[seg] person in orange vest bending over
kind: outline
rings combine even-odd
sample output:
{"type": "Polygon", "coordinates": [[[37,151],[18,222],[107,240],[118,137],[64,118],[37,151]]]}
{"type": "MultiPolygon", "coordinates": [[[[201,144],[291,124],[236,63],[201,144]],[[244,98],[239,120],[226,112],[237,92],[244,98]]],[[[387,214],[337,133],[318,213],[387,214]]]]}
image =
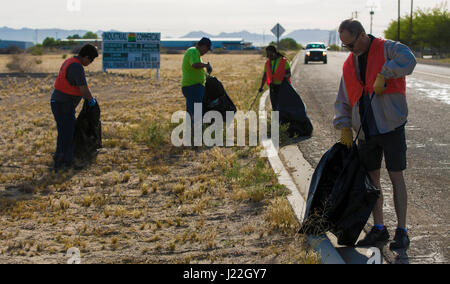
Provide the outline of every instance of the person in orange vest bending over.
{"type": "Polygon", "coordinates": [[[278,111],[278,105],[279,97],[278,95],[280,87],[284,79],[291,83],[290,79],[291,75],[290,64],[288,60],[280,53],[277,50],[274,46],[268,46],[266,49],[267,60],[265,66],[261,84],[259,91],[260,93],[263,92],[263,88],[266,83],[270,88],[270,97],[272,105],[272,109],[275,111],[278,111]]]}
{"type": "MultiPolygon", "coordinates": [[[[334,127],[342,131],[340,143],[351,147],[353,140],[353,130],[358,131],[362,123],[362,131],[358,143],[359,156],[375,186],[381,191],[380,170],[383,156],[393,186],[394,198],[394,204],[397,216],[397,226],[394,239],[390,245],[390,249],[407,249],[410,243],[406,228],[407,194],[403,173],[406,168],[406,153],[407,147],[405,135],[405,125],[407,121],[408,110],[406,98],[406,76],[412,73],[416,65],[416,60],[410,49],[401,43],[382,39],[366,34],[362,24],[355,20],[344,20],[338,30],[344,47],[351,51],[343,67],[343,73],[335,105],[334,127]]],[[[379,242],[385,242],[389,240],[389,234],[383,220],[383,195],[381,194],[373,210],[374,226],[364,239],[358,242],[357,246],[374,246],[379,242]]]]}
{"type": "Polygon", "coordinates": [[[54,90],[51,97],[51,107],[56,123],[58,133],[56,151],[54,157],[54,169],[56,173],[60,170],[74,167],[73,144],[73,138],[75,127],[75,110],[82,98],[88,101],[89,106],[95,106],[97,102],[92,96],[87,84],[85,74],[84,67],[90,65],[98,55],[97,48],[91,44],[87,44],[82,47],[77,56],[65,60],[60,69],[59,74],[54,85],[54,90]]]}

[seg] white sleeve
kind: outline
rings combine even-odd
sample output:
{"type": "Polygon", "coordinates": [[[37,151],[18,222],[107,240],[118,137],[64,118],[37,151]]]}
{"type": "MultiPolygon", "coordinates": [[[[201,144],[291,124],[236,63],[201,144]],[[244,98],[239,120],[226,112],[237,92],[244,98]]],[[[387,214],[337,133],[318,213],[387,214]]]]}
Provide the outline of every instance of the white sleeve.
{"type": "Polygon", "coordinates": [[[342,76],[339,89],[337,97],[335,103],[335,115],[333,121],[334,127],[337,129],[348,128],[352,128],[352,108],[349,101],[345,84],[344,78],[342,76]]]}

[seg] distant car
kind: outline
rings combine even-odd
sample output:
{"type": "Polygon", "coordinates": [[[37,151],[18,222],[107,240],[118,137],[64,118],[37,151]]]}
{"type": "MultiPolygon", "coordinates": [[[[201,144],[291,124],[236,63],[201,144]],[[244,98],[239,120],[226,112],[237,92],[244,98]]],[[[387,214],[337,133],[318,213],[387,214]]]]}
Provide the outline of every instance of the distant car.
{"type": "Polygon", "coordinates": [[[314,43],[309,43],[306,45],[305,52],[305,64],[308,64],[309,61],[321,61],[325,64],[327,64],[327,49],[324,43],[316,42],[312,42],[314,43]]]}

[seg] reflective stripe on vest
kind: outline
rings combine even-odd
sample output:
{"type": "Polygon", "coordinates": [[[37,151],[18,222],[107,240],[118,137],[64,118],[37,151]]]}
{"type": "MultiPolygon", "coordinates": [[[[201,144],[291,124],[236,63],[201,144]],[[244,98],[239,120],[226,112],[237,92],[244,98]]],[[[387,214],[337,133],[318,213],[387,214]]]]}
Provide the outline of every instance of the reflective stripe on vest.
{"type": "MultiPolygon", "coordinates": [[[[386,62],[384,45],[385,47],[385,40],[376,37],[372,42],[369,52],[367,62],[366,76],[365,80],[366,84],[359,80],[356,73],[357,68],[355,66],[355,56],[352,52],[344,63],[343,71],[343,75],[349,100],[352,107],[358,102],[364,92],[366,94],[372,94],[374,90],[373,88],[377,75],[381,72],[383,67],[386,62]]],[[[405,76],[401,78],[393,79],[386,79],[386,89],[382,94],[400,93],[404,95],[406,94],[406,83],[405,76]]]]}
{"type": "MultiPolygon", "coordinates": [[[[282,82],[286,73],[286,69],[285,69],[287,61],[286,57],[282,57],[279,64],[277,70],[276,68],[275,74],[272,73],[271,62],[269,58],[266,62],[266,75],[267,85],[269,85],[274,81],[278,81],[282,82]]],[[[291,83],[290,79],[288,79],[289,83],[291,83]]],[[[276,60],[275,63],[276,65],[276,60]]]]}
{"type": "Polygon", "coordinates": [[[54,88],[59,91],[66,94],[76,96],[82,96],[80,89],[78,86],[74,86],[69,83],[66,77],[67,72],[67,68],[73,63],[77,63],[81,64],[80,60],[74,57],[67,59],[62,65],[60,69],[59,73],[54,85],[54,88]]]}

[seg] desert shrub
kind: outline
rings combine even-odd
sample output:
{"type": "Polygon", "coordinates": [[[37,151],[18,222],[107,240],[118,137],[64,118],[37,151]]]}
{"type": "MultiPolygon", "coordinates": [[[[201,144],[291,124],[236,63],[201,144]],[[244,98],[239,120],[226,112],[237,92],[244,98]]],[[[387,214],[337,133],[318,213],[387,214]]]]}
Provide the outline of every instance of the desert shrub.
{"type": "Polygon", "coordinates": [[[271,202],[268,208],[265,218],[269,225],[272,230],[279,230],[285,233],[295,233],[298,229],[299,225],[291,206],[290,207],[289,201],[285,198],[279,197],[271,201],[271,202]]]}
{"type": "Polygon", "coordinates": [[[285,187],[278,184],[277,182],[276,175],[271,169],[267,161],[262,158],[258,158],[245,165],[241,165],[238,160],[232,161],[232,165],[225,170],[225,176],[229,181],[237,183],[241,188],[245,189],[245,197],[255,202],[259,202],[266,198],[273,198],[287,195],[285,187]]]}
{"type": "Polygon", "coordinates": [[[37,45],[36,45],[28,49],[28,51],[31,55],[35,56],[39,56],[43,55],[44,52],[43,47],[43,46],[39,44],[37,45]]]}
{"type": "Polygon", "coordinates": [[[132,135],[133,141],[143,143],[149,147],[154,148],[162,147],[170,143],[170,126],[168,122],[155,120],[153,121],[146,121],[141,124],[137,129],[133,130],[132,135]]]}
{"type": "Polygon", "coordinates": [[[36,65],[37,65],[43,62],[40,59],[36,60],[34,60],[28,56],[24,54],[15,54],[17,55],[12,55],[10,60],[7,64],[6,66],[10,71],[15,72],[25,73],[34,72],[36,69],[36,65]]]}

